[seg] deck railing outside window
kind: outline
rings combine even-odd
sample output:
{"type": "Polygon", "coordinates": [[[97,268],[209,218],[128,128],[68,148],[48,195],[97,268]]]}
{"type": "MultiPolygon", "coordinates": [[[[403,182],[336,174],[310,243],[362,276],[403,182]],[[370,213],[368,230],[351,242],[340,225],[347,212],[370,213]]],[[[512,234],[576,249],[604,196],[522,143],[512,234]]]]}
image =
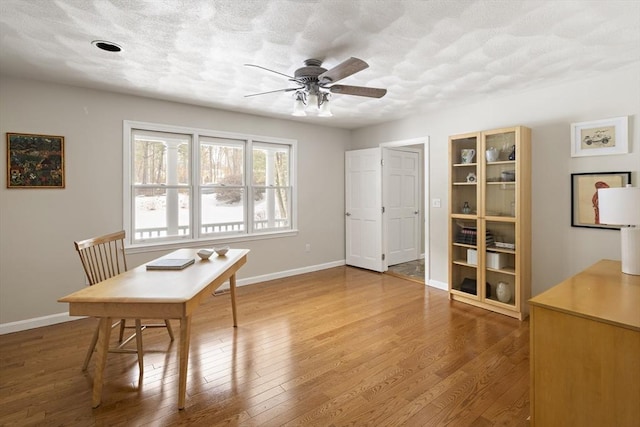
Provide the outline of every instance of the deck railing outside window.
{"type": "MultiPolygon", "coordinates": [[[[201,231],[202,235],[211,234],[217,234],[232,233],[237,234],[244,231],[244,222],[230,222],[228,223],[204,224],[203,223],[201,231]]],[[[163,237],[167,236],[167,227],[157,227],[155,228],[135,229],[135,236],[136,240],[142,240],[163,237]]],[[[259,230],[267,230],[269,225],[267,220],[263,220],[261,221],[254,221],[255,228],[259,230]]],[[[281,220],[276,220],[275,228],[283,228],[288,226],[288,219],[283,219],[281,220]]],[[[188,226],[182,226],[178,230],[181,237],[189,234],[188,226]]]]}

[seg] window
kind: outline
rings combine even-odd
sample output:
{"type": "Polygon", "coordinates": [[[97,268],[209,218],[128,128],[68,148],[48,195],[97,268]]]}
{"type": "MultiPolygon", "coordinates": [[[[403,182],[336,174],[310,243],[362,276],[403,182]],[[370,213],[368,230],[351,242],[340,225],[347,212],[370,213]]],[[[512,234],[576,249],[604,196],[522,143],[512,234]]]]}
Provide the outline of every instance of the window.
{"type": "Polygon", "coordinates": [[[289,181],[289,147],[285,145],[254,143],[252,157],[252,198],[254,202],[253,217],[253,228],[254,232],[261,230],[276,230],[287,226],[289,219],[291,193],[291,187],[289,181]]]}
{"type": "Polygon", "coordinates": [[[187,240],[244,239],[294,231],[294,183],[293,165],[295,141],[235,134],[124,121],[125,157],[125,186],[124,190],[125,226],[131,245],[144,244],[182,242],[187,240]]]}

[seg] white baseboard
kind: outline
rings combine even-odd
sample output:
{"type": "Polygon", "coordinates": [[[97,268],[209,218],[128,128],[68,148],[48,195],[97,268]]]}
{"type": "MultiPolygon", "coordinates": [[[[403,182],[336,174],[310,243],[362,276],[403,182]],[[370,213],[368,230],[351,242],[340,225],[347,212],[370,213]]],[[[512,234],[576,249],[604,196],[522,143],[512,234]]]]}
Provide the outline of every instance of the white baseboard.
{"type": "Polygon", "coordinates": [[[434,280],[429,280],[427,284],[427,285],[441,290],[448,291],[448,285],[447,283],[434,280]]]}
{"type": "Polygon", "coordinates": [[[80,319],[83,317],[71,316],[66,312],[41,317],[6,323],[0,324],[0,335],[46,326],[80,319]]]}
{"type": "Polygon", "coordinates": [[[241,286],[253,284],[271,280],[303,274],[312,272],[346,265],[344,260],[311,266],[279,272],[243,279],[237,280],[237,286],[241,286]]]}
{"type": "MultiPolygon", "coordinates": [[[[0,335],[61,323],[80,319],[83,317],[71,316],[66,312],[41,317],[0,324],[0,335]]],[[[237,286],[243,286],[262,282],[322,270],[345,265],[345,261],[341,260],[328,263],[295,269],[242,279],[237,280],[237,286]]],[[[228,289],[229,285],[227,281],[220,289],[228,289]]]]}

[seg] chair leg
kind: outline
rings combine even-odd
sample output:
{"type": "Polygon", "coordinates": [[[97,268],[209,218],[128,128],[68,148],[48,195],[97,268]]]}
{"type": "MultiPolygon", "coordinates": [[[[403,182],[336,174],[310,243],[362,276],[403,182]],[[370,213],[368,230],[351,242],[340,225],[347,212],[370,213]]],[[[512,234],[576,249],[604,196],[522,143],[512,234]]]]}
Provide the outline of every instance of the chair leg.
{"type": "Polygon", "coordinates": [[[82,371],[86,371],[91,358],[95,349],[97,343],[99,332],[99,325],[98,325],[95,330],[89,347],[82,367],[82,371]]]}
{"type": "Polygon", "coordinates": [[[135,319],[136,337],[137,350],[139,369],[139,377],[142,378],[144,369],[143,366],[143,356],[142,333],[141,319],[135,319]]]}
{"type": "Polygon", "coordinates": [[[119,338],[118,342],[121,343],[123,340],[124,333],[126,326],[126,321],[125,319],[121,319],[120,322],[119,338]]]}
{"type": "Polygon", "coordinates": [[[171,325],[170,321],[167,319],[164,320],[171,342],[172,341],[174,341],[174,336],[171,325]]]}

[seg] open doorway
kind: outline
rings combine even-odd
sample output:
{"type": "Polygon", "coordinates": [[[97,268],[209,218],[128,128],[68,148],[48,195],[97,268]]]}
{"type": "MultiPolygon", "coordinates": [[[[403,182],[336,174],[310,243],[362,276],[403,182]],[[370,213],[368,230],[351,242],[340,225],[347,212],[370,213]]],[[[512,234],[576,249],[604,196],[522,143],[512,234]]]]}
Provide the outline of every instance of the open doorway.
{"type": "Polygon", "coordinates": [[[426,202],[428,198],[428,137],[424,138],[384,143],[375,148],[353,150],[345,152],[345,264],[380,272],[388,271],[390,265],[424,259],[424,284],[429,282],[429,246],[428,213],[426,202]],[[401,167],[391,168],[392,164],[382,167],[384,152],[398,154],[393,160],[400,164],[407,159],[414,164],[415,172],[409,173],[402,172],[392,177],[387,177],[386,187],[383,188],[383,169],[405,169],[401,167]],[[402,181],[402,176],[409,177],[414,186],[412,188],[414,204],[408,207],[397,201],[397,196],[405,190],[405,186],[400,182],[391,185],[393,179],[402,181]],[[395,222],[389,222],[386,218],[393,218],[395,222]],[[404,258],[410,251],[414,254],[404,258]],[[400,235],[405,239],[397,239],[400,235]]]}
{"type": "Polygon", "coordinates": [[[420,283],[425,284],[425,257],[420,258],[415,260],[394,265],[389,267],[386,273],[420,283]]]}

